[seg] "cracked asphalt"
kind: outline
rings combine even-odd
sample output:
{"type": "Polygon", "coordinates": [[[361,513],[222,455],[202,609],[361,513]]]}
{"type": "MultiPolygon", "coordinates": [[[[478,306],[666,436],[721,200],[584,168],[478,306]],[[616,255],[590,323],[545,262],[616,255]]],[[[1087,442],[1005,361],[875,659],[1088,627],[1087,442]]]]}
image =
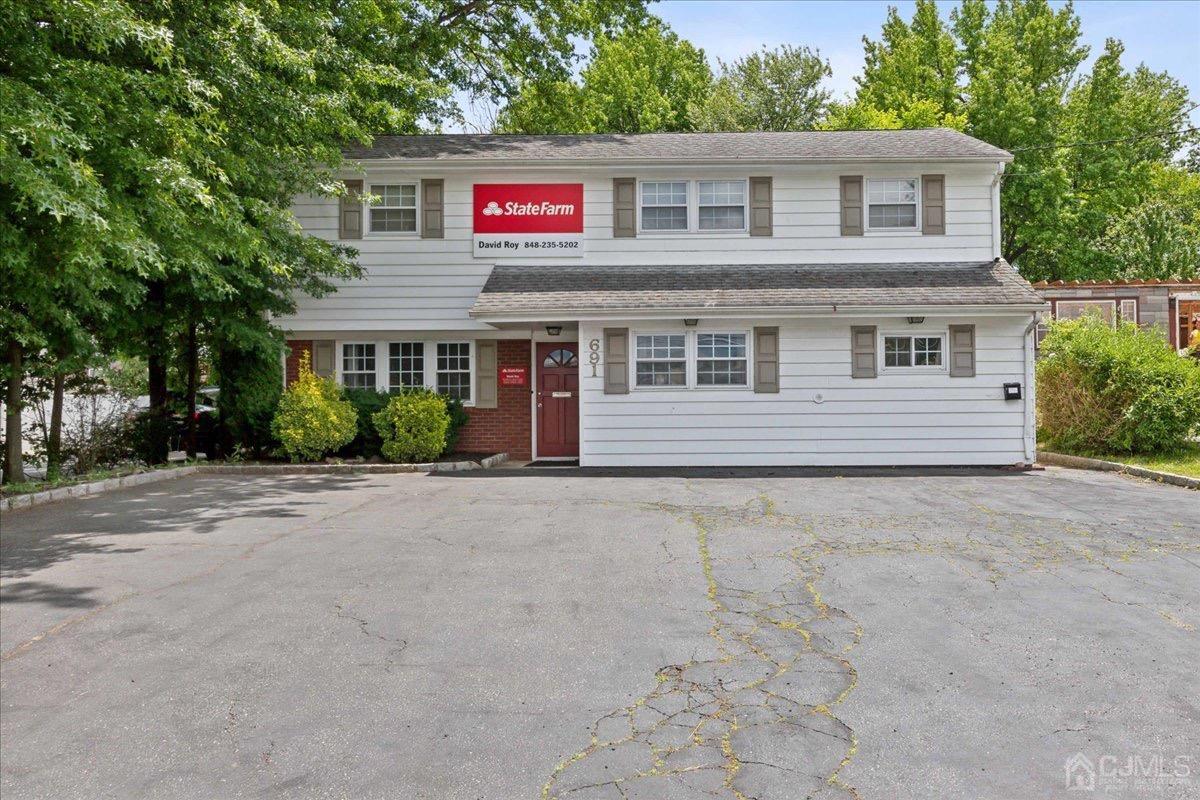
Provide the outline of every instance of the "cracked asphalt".
{"type": "Polygon", "coordinates": [[[515,469],[429,476],[191,477],[5,515],[0,523],[0,793],[6,798],[556,798],[613,800],[695,798],[1035,798],[1088,796],[1066,788],[1065,762],[1078,752],[1089,761],[1103,797],[1196,798],[1200,787],[1200,496],[1187,490],[1089,472],[706,470],[685,473],[515,469]]]}

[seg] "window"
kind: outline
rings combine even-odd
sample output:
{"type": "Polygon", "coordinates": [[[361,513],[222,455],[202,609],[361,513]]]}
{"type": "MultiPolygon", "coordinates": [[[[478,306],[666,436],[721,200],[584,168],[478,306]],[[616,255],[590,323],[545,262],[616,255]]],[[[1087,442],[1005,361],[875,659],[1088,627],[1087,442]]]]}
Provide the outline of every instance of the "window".
{"type": "Polygon", "coordinates": [[[1077,319],[1086,314],[1096,314],[1108,324],[1115,325],[1116,321],[1116,300],[1060,300],[1055,302],[1054,313],[1055,318],[1068,320],[1077,319]]]}
{"type": "Polygon", "coordinates": [[[655,334],[651,335],[636,335],[636,385],[645,387],[660,386],[686,386],[686,355],[684,334],[655,334]]]}
{"type": "Polygon", "coordinates": [[[400,342],[389,344],[389,387],[393,390],[425,386],[424,373],[424,342],[400,342]]]}
{"type": "Polygon", "coordinates": [[[371,343],[349,344],[343,344],[342,379],[343,385],[350,388],[375,388],[376,384],[375,369],[375,344],[371,343]]]}
{"type": "Polygon", "coordinates": [[[1122,299],[1120,302],[1120,319],[1124,322],[1137,324],[1138,320],[1138,310],[1137,306],[1138,302],[1136,299],[1122,299]]]}
{"type": "Polygon", "coordinates": [[[688,230],[688,218],[687,181],[677,181],[675,182],[644,182],[641,186],[641,226],[644,231],[673,230],[688,230]]]}
{"type": "Polygon", "coordinates": [[[699,333],[697,337],[697,386],[745,386],[747,382],[747,357],[746,334],[718,333],[699,333]]]}
{"type": "Polygon", "coordinates": [[[941,368],[943,365],[944,337],[940,335],[930,336],[884,336],[884,368],[932,367],[941,368]]]}
{"type": "Polygon", "coordinates": [[[370,232],[401,232],[412,233],[417,231],[417,184],[373,184],[370,192],[374,197],[371,204],[370,215],[370,232]]]}
{"type": "Polygon", "coordinates": [[[917,199],[918,195],[916,179],[868,180],[868,225],[870,229],[906,229],[915,230],[917,226],[917,199]]]}
{"type": "Polygon", "coordinates": [[[438,392],[465,402],[471,399],[471,383],[470,342],[438,342],[437,347],[437,358],[436,379],[438,392]]]}
{"type": "Polygon", "coordinates": [[[699,230],[743,230],[745,226],[746,211],[745,206],[746,185],[744,181],[698,181],[699,230]]]}
{"type": "Polygon", "coordinates": [[[543,360],[543,368],[578,367],[578,360],[576,354],[571,349],[557,349],[550,352],[543,360]]]}

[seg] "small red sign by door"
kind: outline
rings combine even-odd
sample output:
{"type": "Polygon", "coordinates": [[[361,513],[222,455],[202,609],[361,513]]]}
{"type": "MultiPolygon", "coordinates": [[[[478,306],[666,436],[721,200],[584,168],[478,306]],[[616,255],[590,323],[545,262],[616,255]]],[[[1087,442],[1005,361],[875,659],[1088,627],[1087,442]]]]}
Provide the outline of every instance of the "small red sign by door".
{"type": "Polygon", "coordinates": [[[528,386],[527,368],[523,367],[502,367],[499,371],[500,385],[507,387],[524,387],[528,386]]]}

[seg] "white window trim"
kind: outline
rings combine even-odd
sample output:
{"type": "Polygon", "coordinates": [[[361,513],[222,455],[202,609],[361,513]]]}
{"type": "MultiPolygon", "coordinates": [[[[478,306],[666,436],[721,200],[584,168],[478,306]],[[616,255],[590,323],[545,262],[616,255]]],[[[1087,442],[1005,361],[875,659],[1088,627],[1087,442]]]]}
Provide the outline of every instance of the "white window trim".
{"type": "MultiPolygon", "coordinates": [[[[461,400],[464,406],[474,406],[477,385],[476,372],[476,348],[474,340],[466,339],[441,339],[433,341],[433,351],[428,350],[428,342],[426,346],[426,365],[428,365],[431,351],[433,360],[433,369],[424,371],[427,384],[433,392],[438,393],[438,381],[437,346],[444,344],[466,344],[468,348],[468,367],[466,371],[469,376],[470,386],[469,396],[461,400]]],[[[452,372],[461,372],[461,370],[455,370],[452,372]]]]}
{"type": "Polygon", "coordinates": [[[922,231],[922,197],[923,189],[920,175],[916,176],[869,176],[865,178],[863,197],[864,202],[863,213],[864,233],[880,235],[920,235],[922,231]],[[914,227],[893,227],[871,228],[870,223],[870,183],[880,181],[914,181],[916,186],[915,223],[914,227]]]}
{"type": "MultiPolygon", "coordinates": [[[[379,366],[379,342],[371,340],[348,340],[336,342],[337,351],[336,376],[338,385],[344,388],[371,388],[362,386],[348,387],[344,382],[346,372],[344,368],[345,362],[345,350],[346,346],[369,345],[374,348],[374,367],[375,387],[378,388],[380,371],[379,366]]],[[[367,374],[362,371],[355,371],[350,374],[367,374]]]]}
{"type": "Polygon", "coordinates": [[[639,178],[636,185],[636,216],[637,232],[639,236],[677,236],[687,234],[691,235],[736,237],[749,235],[749,218],[750,214],[749,181],[747,177],[706,177],[695,178],[660,177],[639,178]],[[737,228],[703,230],[699,229],[699,183],[702,181],[742,182],[743,186],[743,227],[737,228]],[[642,216],[642,186],[646,183],[684,183],[686,187],[687,228],[674,230],[648,230],[643,227],[642,216]]]}
{"type": "Polygon", "coordinates": [[[380,178],[373,180],[365,180],[365,194],[370,196],[372,185],[395,185],[399,186],[410,185],[415,186],[415,217],[416,223],[413,231],[381,231],[377,232],[371,230],[371,210],[376,208],[395,209],[408,207],[374,206],[364,198],[364,227],[363,234],[364,238],[389,239],[403,239],[416,238],[420,236],[421,221],[421,208],[422,204],[420,180],[380,178]]]}
{"type": "Polygon", "coordinates": [[[748,330],[728,328],[696,331],[692,337],[693,343],[691,351],[693,367],[691,371],[694,376],[695,388],[704,391],[714,390],[723,391],[752,391],[754,385],[753,364],[753,338],[752,331],[748,330]],[[732,334],[745,335],[746,363],[746,384],[717,385],[703,385],[699,383],[699,344],[698,339],[701,334],[727,335],[732,334]]]}
{"type": "Polygon", "coordinates": [[[1131,322],[1135,324],[1139,324],[1139,304],[1137,298],[1119,298],[1118,303],[1118,319],[1122,322],[1131,322]],[[1127,317],[1124,313],[1124,305],[1131,302],[1133,308],[1132,317],[1127,317]]]}
{"type": "Polygon", "coordinates": [[[694,339],[687,331],[655,329],[631,331],[631,356],[629,360],[629,385],[632,390],[653,392],[686,390],[693,388],[694,376],[693,364],[694,344],[694,339]],[[682,336],[684,340],[684,351],[683,356],[685,375],[685,383],[681,385],[638,385],[637,380],[637,366],[640,360],[653,361],[672,361],[678,359],[639,359],[637,355],[637,341],[639,336],[682,336]]]}
{"type": "Polygon", "coordinates": [[[877,361],[880,373],[907,374],[918,374],[922,373],[935,374],[948,372],[949,352],[949,329],[939,329],[937,330],[892,330],[880,332],[877,344],[877,361]],[[892,337],[921,338],[941,338],[942,365],[937,366],[886,366],[886,339],[892,337]]]}

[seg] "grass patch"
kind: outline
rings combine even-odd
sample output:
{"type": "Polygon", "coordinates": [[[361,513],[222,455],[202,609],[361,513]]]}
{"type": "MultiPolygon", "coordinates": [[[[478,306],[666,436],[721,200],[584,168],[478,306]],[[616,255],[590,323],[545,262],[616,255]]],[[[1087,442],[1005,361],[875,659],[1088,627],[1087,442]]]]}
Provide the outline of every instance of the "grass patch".
{"type": "Polygon", "coordinates": [[[1196,478],[1200,478],[1200,443],[1192,443],[1177,451],[1149,455],[1143,454],[1139,455],[1123,454],[1054,451],[1066,454],[1099,459],[1196,478]]]}
{"type": "MultiPolygon", "coordinates": [[[[62,477],[53,481],[38,480],[0,485],[0,497],[10,497],[49,490],[62,487],[136,474],[151,470],[143,465],[127,465],[129,466],[93,471],[85,474],[62,477]]],[[[171,467],[184,465],[184,463],[170,465],[171,467]]]]}

